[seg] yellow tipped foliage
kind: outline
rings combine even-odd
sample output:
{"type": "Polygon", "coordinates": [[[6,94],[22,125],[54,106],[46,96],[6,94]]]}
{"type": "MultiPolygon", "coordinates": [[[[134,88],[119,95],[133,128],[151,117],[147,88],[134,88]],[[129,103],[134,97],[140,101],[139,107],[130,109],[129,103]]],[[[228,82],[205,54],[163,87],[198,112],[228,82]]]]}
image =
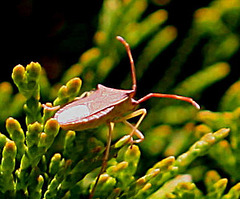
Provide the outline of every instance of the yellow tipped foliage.
{"type": "MultiPolygon", "coordinates": [[[[145,140],[138,144],[129,144],[131,140],[131,130],[116,123],[106,168],[100,176],[93,198],[120,198],[139,199],[143,198],[206,199],[238,199],[240,195],[240,133],[239,82],[236,78],[238,74],[231,75],[236,72],[236,61],[238,57],[240,44],[239,34],[240,4],[239,0],[213,0],[203,8],[198,6],[193,14],[189,30],[182,32],[171,23],[175,14],[171,12],[171,6],[164,7],[169,0],[152,1],[162,7],[151,7],[148,0],[104,0],[99,15],[98,25],[93,39],[95,44],[80,55],[78,61],[63,72],[62,79],[54,85],[51,85],[46,73],[38,62],[32,62],[25,67],[19,64],[13,68],[12,79],[19,92],[8,82],[0,82],[0,198],[34,198],[38,199],[65,198],[88,198],[101,168],[106,148],[106,128],[91,129],[84,131],[63,131],[57,121],[52,117],[58,108],[80,96],[86,97],[96,85],[105,82],[120,85],[120,89],[130,89],[130,76],[125,73],[129,68],[129,64],[120,66],[119,63],[125,63],[126,52],[120,43],[114,39],[118,35],[124,37],[130,44],[135,62],[138,82],[138,91],[135,99],[139,99],[145,92],[159,92],[179,94],[194,98],[202,107],[199,112],[185,103],[166,99],[152,99],[140,106],[147,108],[148,114],[138,129],[145,135],[145,140]],[[219,82],[217,96],[207,94],[215,82],[219,82]],[[122,78],[122,83],[109,76],[115,73],[122,78]],[[208,101],[214,104],[214,110],[208,110],[208,101]],[[220,94],[224,94],[219,104],[220,94]]],[[[129,120],[134,124],[137,120],[129,120]]],[[[174,1],[169,2],[174,5],[174,1]]]]}

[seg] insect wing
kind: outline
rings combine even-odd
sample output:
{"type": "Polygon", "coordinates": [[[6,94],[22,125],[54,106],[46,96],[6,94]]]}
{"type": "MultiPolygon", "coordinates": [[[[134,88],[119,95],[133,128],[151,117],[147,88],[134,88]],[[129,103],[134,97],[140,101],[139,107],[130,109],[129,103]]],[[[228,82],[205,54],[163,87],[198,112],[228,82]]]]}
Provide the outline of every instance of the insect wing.
{"type": "MultiPolygon", "coordinates": [[[[101,116],[101,117],[105,115],[103,114],[96,114],[103,112],[109,108],[127,99],[129,94],[133,92],[132,90],[122,90],[109,88],[99,84],[97,87],[97,90],[92,92],[89,96],[78,99],[72,102],[71,102],[63,107],[58,111],[57,112],[54,117],[56,118],[60,125],[65,125],[71,123],[78,123],[84,119],[85,118],[91,119],[90,118],[90,116],[97,115],[101,116]]],[[[106,114],[110,112],[106,111],[106,114]]]]}
{"type": "Polygon", "coordinates": [[[73,123],[80,120],[85,117],[89,116],[90,112],[86,104],[80,104],[75,106],[72,104],[68,104],[57,112],[54,117],[56,118],[60,125],[62,124],[73,123]]]}

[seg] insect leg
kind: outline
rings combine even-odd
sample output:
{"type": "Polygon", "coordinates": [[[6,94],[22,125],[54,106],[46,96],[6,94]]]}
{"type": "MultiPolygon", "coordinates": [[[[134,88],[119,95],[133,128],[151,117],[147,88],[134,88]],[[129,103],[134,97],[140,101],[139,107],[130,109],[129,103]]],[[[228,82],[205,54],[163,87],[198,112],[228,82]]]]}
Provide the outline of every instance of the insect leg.
{"type": "Polygon", "coordinates": [[[102,164],[101,169],[98,175],[94,185],[89,196],[89,199],[91,199],[93,196],[97,186],[97,184],[99,180],[101,175],[105,170],[106,168],[109,155],[110,147],[111,146],[112,134],[114,128],[114,124],[115,123],[112,122],[108,123],[109,131],[108,135],[106,148],[105,153],[104,155],[102,164]]]}
{"type": "Polygon", "coordinates": [[[121,118],[120,122],[124,122],[124,123],[132,128],[132,132],[130,133],[131,139],[131,143],[139,143],[144,140],[144,136],[138,129],[139,126],[142,121],[146,115],[147,113],[146,109],[140,109],[138,110],[137,110],[122,118],[121,118]],[[127,120],[138,116],[140,116],[140,117],[136,124],[134,125],[130,124],[127,120]],[[133,135],[135,135],[140,139],[134,140],[132,139],[133,135]]]}
{"type": "Polygon", "coordinates": [[[124,123],[132,129],[133,129],[131,133],[132,134],[129,134],[131,138],[130,137],[131,141],[130,139],[131,144],[135,143],[139,143],[143,141],[144,140],[144,136],[139,130],[135,128],[135,126],[130,123],[129,122],[125,120],[124,122],[123,120],[124,123]],[[137,136],[139,139],[135,140],[133,140],[133,134],[137,136]]]}
{"type": "Polygon", "coordinates": [[[46,104],[42,104],[42,107],[47,110],[54,111],[58,110],[59,108],[60,110],[60,105],[56,106],[52,106],[54,107],[50,106],[47,102],[46,104]]]}

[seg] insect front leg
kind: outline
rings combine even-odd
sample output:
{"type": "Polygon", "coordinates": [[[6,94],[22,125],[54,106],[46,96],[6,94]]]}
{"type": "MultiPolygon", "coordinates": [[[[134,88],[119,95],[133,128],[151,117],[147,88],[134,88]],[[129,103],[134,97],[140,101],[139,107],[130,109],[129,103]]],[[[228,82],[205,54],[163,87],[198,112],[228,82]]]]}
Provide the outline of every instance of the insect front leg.
{"type": "Polygon", "coordinates": [[[122,122],[124,123],[132,129],[132,132],[129,134],[130,138],[130,142],[131,144],[135,143],[139,143],[143,141],[144,140],[144,136],[139,130],[135,128],[135,126],[130,123],[129,122],[125,120],[125,121],[122,122]],[[134,141],[133,136],[135,135],[140,139],[135,140],[134,141]]]}
{"type": "Polygon", "coordinates": [[[137,110],[132,113],[131,113],[128,115],[120,119],[118,122],[122,122],[124,123],[132,129],[131,133],[129,134],[131,138],[130,137],[131,141],[130,139],[131,144],[135,143],[139,143],[143,141],[144,140],[144,136],[138,129],[139,126],[142,121],[146,115],[147,113],[146,109],[141,109],[137,110]],[[126,120],[133,118],[139,116],[140,116],[140,117],[136,124],[134,125],[133,125],[126,120]],[[138,137],[140,139],[134,140],[133,138],[134,135],[138,137]]]}

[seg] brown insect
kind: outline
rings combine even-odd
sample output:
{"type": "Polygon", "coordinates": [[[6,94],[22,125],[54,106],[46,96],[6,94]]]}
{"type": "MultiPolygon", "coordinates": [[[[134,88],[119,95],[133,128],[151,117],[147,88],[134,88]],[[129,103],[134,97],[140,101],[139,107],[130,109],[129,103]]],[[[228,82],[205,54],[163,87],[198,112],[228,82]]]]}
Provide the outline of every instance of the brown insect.
{"type": "Polygon", "coordinates": [[[90,198],[92,198],[101,174],[103,173],[106,167],[111,143],[111,138],[115,123],[122,122],[129,126],[132,130],[130,134],[130,138],[129,140],[131,144],[140,142],[144,140],[144,136],[138,129],[140,124],[146,115],[146,109],[142,108],[143,109],[136,110],[137,106],[141,103],[153,97],[164,98],[171,98],[184,101],[190,103],[198,109],[201,107],[191,98],[177,95],[154,93],[150,93],[138,100],[133,99],[136,93],[136,87],[137,89],[136,81],[135,68],[134,63],[129,45],[122,37],[118,36],[116,37],[125,47],[130,61],[132,81],[132,90],[127,90],[117,89],[106,87],[100,84],[97,85],[97,89],[89,93],[89,95],[76,99],[60,108],[60,106],[54,107],[49,107],[44,104],[44,108],[49,109],[60,109],[55,113],[54,117],[58,122],[61,127],[66,130],[72,130],[79,131],[91,128],[95,128],[103,124],[107,124],[109,128],[106,150],[104,156],[101,170],[98,176],[95,184],[90,194],[90,198]],[[140,116],[139,120],[133,125],[126,120],[140,116]],[[132,139],[134,135],[139,139],[136,140],[132,139]]]}

